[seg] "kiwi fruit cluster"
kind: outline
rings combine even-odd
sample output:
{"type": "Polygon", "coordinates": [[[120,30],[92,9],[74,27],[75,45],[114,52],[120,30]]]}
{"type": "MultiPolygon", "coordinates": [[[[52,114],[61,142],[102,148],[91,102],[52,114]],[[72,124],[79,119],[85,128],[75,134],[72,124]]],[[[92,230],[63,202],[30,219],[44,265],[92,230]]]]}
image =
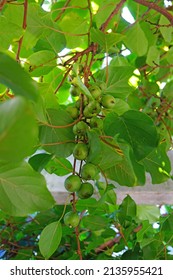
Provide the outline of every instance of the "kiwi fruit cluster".
{"type": "MultiPolygon", "coordinates": [[[[94,188],[91,182],[95,180],[99,173],[98,167],[92,163],[86,161],[89,153],[89,148],[87,135],[87,131],[94,128],[100,131],[103,129],[103,117],[104,119],[103,111],[113,109],[115,105],[116,100],[113,96],[108,94],[104,94],[104,89],[105,85],[102,83],[99,85],[94,84],[89,86],[88,89],[92,97],[90,98],[83,94],[78,86],[72,80],[70,91],[71,96],[75,101],[72,105],[68,106],[66,110],[70,114],[73,119],[78,121],[74,121],[73,132],[76,139],[76,143],[73,151],[73,155],[75,159],[81,161],[81,166],[79,174],[72,174],[68,176],[65,180],[64,185],[67,191],[73,193],[74,191],[79,199],[86,199],[92,196],[94,192],[94,188]]],[[[80,220],[78,215],[76,212],[70,211],[64,216],[64,220],[65,224],[71,227],[76,227],[80,220]]]]}

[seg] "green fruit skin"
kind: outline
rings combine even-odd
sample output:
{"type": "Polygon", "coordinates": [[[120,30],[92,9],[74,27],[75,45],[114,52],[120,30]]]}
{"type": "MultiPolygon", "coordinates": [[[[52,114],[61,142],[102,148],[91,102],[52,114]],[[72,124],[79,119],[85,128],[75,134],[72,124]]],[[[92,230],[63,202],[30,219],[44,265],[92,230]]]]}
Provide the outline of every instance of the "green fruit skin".
{"type": "Polygon", "coordinates": [[[91,101],[84,109],[83,113],[86,118],[90,118],[97,115],[101,110],[100,104],[96,101],[91,101]]]}
{"type": "Polygon", "coordinates": [[[101,102],[102,106],[108,109],[110,109],[114,108],[116,101],[116,99],[111,95],[104,95],[101,100],[101,102]]]}
{"type": "Polygon", "coordinates": [[[73,119],[77,119],[79,115],[79,110],[75,107],[70,106],[66,108],[66,110],[70,115],[73,119]]]}
{"type": "Polygon", "coordinates": [[[73,86],[73,84],[70,88],[70,94],[74,97],[81,95],[80,94],[80,90],[77,86],[73,86]]]}
{"type": "Polygon", "coordinates": [[[90,121],[90,126],[91,128],[95,128],[102,129],[103,127],[103,120],[102,119],[95,116],[91,118],[90,121]]]}
{"type": "Polygon", "coordinates": [[[78,143],[74,148],[73,153],[74,158],[78,159],[79,160],[83,160],[87,158],[88,154],[88,146],[86,144],[82,143],[78,143]]]}
{"type": "Polygon", "coordinates": [[[81,170],[81,175],[82,179],[87,180],[94,180],[98,173],[98,169],[97,168],[94,164],[90,163],[86,163],[85,166],[84,164],[81,170]]]}
{"type": "Polygon", "coordinates": [[[72,175],[68,176],[65,180],[64,185],[67,191],[71,192],[75,192],[79,190],[81,186],[81,179],[76,175],[72,175]]]}
{"type": "Polygon", "coordinates": [[[79,122],[73,126],[73,133],[76,135],[85,135],[88,129],[88,126],[85,122],[81,121],[79,122]]]}
{"type": "Polygon", "coordinates": [[[91,95],[92,95],[94,99],[98,100],[100,98],[102,94],[101,90],[98,86],[94,85],[89,88],[89,89],[91,93],[91,95]]]}
{"type": "Polygon", "coordinates": [[[70,227],[75,227],[73,228],[77,227],[80,221],[80,218],[77,213],[70,211],[71,212],[67,212],[64,217],[64,221],[65,225],[69,226],[70,227]]]}
{"type": "Polygon", "coordinates": [[[91,184],[87,182],[86,183],[82,183],[81,187],[77,193],[78,197],[82,199],[86,199],[92,196],[94,192],[94,188],[93,188],[92,184],[91,184]]]}

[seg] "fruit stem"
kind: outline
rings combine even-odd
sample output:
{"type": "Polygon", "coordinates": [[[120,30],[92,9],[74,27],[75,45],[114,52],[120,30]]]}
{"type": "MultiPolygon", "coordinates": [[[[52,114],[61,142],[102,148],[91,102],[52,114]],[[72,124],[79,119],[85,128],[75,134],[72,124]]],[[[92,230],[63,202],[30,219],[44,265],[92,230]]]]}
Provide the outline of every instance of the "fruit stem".
{"type": "MultiPolygon", "coordinates": [[[[79,226],[75,227],[75,232],[77,244],[77,254],[79,255],[79,259],[81,260],[83,259],[82,254],[80,243],[79,236],[79,227],[77,227],[79,226]]],[[[73,197],[72,202],[72,207],[74,212],[77,212],[76,207],[76,196],[74,191],[72,194],[73,197]]]]}
{"type": "Polygon", "coordinates": [[[76,238],[77,244],[77,254],[79,255],[79,259],[82,260],[83,259],[82,254],[81,247],[80,246],[79,233],[79,229],[78,225],[75,229],[76,238]]]}

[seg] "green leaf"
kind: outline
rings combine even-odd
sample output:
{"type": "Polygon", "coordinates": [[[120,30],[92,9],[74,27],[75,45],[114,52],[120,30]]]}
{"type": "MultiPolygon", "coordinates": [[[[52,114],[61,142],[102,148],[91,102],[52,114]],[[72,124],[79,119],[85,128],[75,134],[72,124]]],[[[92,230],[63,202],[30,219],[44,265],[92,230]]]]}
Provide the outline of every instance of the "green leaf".
{"type": "Polygon", "coordinates": [[[66,111],[60,108],[58,109],[51,109],[47,110],[49,124],[56,126],[61,126],[58,128],[53,128],[47,125],[42,125],[40,128],[40,141],[44,149],[50,153],[54,154],[59,157],[67,157],[71,155],[73,151],[73,149],[75,145],[75,136],[74,136],[72,128],[73,126],[68,124],[72,124],[74,120],[72,119],[66,111]]]}
{"type": "Polygon", "coordinates": [[[144,220],[148,220],[151,224],[158,221],[160,216],[160,210],[157,206],[149,205],[137,205],[137,216],[141,221],[144,220]]]}
{"type": "Polygon", "coordinates": [[[171,164],[168,156],[166,152],[166,143],[162,143],[158,146],[159,147],[155,149],[142,161],[146,170],[146,171],[150,173],[152,178],[152,184],[157,184],[162,183],[166,181],[170,178],[171,166],[171,164]]]}
{"type": "Polygon", "coordinates": [[[168,63],[173,60],[173,47],[170,47],[169,50],[166,55],[166,59],[168,63]]]}
{"type": "Polygon", "coordinates": [[[39,243],[39,247],[41,254],[46,258],[44,259],[49,259],[51,256],[57,249],[61,241],[62,235],[62,227],[60,222],[53,222],[45,227],[41,233],[39,243]]]}
{"type": "Polygon", "coordinates": [[[0,127],[0,160],[5,161],[9,161],[13,162],[22,160],[22,159],[34,152],[34,147],[37,143],[38,139],[38,128],[34,114],[31,106],[24,98],[20,97],[16,97],[1,104],[0,105],[0,120],[1,118],[0,127]]]}
{"type": "Polygon", "coordinates": [[[171,101],[173,97],[173,81],[168,81],[170,82],[167,82],[164,88],[164,97],[165,95],[168,100],[169,101],[171,101]]]}
{"type": "Polygon", "coordinates": [[[126,37],[124,40],[124,42],[127,48],[131,50],[130,51],[134,52],[137,56],[142,56],[146,54],[148,49],[148,41],[146,37],[144,32],[140,26],[140,24],[139,23],[135,23],[137,24],[131,26],[127,31],[126,33],[126,37]]]}
{"type": "Polygon", "coordinates": [[[82,211],[87,209],[88,210],[92,212],[95,212],[93,211],[97,208],[98,204],[98,201],[94,198],[90,198],[86,199],[81,199],[77,200],[76,204],[77,210],[82,212],[82,211]]]}
{"type": "Polygon", "coordinates": [[[59,25],[64,33],[65,35],[67,44],[66,47],[72,49],[79,46],[79,45],[83,45],[85,46],[87,42],[87,34],[89,26],[89,23],[87,18],[79,16],[79,14],[73,11],[71,11],[64,15],[64,16],[61,20],[59,24],[59,25]]]}
{"type": "Polygon", "coordinates": [[[130,187],[140,185],[144,185],[145,181],[145,171],[143,166],[136,161],[129,145],[127,144],[121,144],[119,145],[123,153],[122,161],[116,162],[111,167],[107,166],[108,167],[104,172],[107,177],[108,178],[115,181],[119,184],[123,186],[128,186],[130,187]]]}
{"type": "Polygon", "coordinates": [[[2,210],[10,215],[19,216],[25,216],[29,214],[33,213],[37,211],[42,211],[52,207],[54,204],[54,200],[47,188],[46,183],[44,177],[40,174],[34,171],[30,166],[30,165],[24,162],[19,164],[1,164],[0,169],[0,207],[2,210]]]}
{"type": "Polygon", "coordinates": [[[48,162],[45,168],[47,172],[49,172],[51,174],[53,173],[59,176],[64,176],[68,174],[73,172],[73,168],[71,162],[64,158],[60,158],[56,157],[54,158],[48,162]]]}
{"type": "Polygon", "coordinates": [[[143,253],[143,259],[146,260],[157,260],[158,258],[158,254],[164,252],[165,248],[165,246],[161,240],[159,240],[159,235],[156,239],[156,237],[148,239],[148,241],[150,241],[145,247],[144,245],[142,249],[143,253]]]}
{"type": "Polygon", "coordinates": [[[16,24],[13,23],[9,21],[6,17],[1,15],[0,18],[0,27],[1,25],[0,32],[0,50],[4,50],[9,48],[10,44],[12,44],[18,40],[19,40],[23,33],[23,31],[21,27],[16,24]]]}
{"type": "Polygon", "coordinates": [[[38,86],[38,90],[40,95],[41,95],[43,103],[43,108],[46,109],[51,108],[55,108],[55,109],[59,106],[58,103],[58,99],[54,92],[54,90],[51,84],[52,83],[39,83],[38,86]]]}
{"type": "Polygon", "coordinates": [[[45,12],[38,4],[34,3],[30,3],[28,6],[27,15],[27,27],[24,35],[23,42],[23,46],[27,48],[25,49],[29,49],[33,47],[37,42],[41,36],[44,36],[50,32],[50,27],[52,27],[53,23],[51,20],[50,14],[45,12]]]}
{"type": "Polygon", "coordinates": [[[22,27],[23,21],[23,9],[22,5],[13,5],[7,4],[6,7],[6,9],[4,9],[3,13],[8,20],[10,22],[18,26],[18,27],[22,27]]]}
{"type": "Polygon", "coordinates": [[[119,42],[124,38],[124,35],[117,33],[106,33],[106,34],[99,30],[94,28],[92,28],[91,31],[91,41],[97,43],[107,52],[108,52],[110,48],[114,45],[115,45],[119,42]]]}
{"type": "MultiPolygon", "coordinates": [[[[115,1],[109,0],[101,0],[103,1],[99,1],[99,9],[95,16],[94,17],[94,21],[95,21],[98,28],[102,27],[101,26],[106,20],[112,12],[115,6],[118,2],[118,0],[113,0],[115,1]]],[[[112,20],[115,20],[115,16],[114,19],[112,20]]]]}
{"type": "Polygon", "coordinates": [[[133,110],[129,110],[123,114],[124,115],[119,116],[115,113],[111,113],[107,115],[104,121],[104,130],[106,134],[114,137],[116,134],[118,137],[118,141],[126,142],[130,144],[133,150],[135,156],[138,161],[144,158],[156,148],[158,143],[158,137],[156,128],[151,118],[145,114],[141,112],[133,110]]]}
{"type": "Polygon", "coordinates": [[[51,154],[41,153],[39,154],[37,154],[31,157],[30,158],[28,162],[32,167],[35,171],[41,172],[50,160],[51,160],[52,156],[51,154]]]}
{"type": "Polygon", "coordinates": [[[122,224],[127,220],[130,218],[130,219],[134,219],[136,216],[136,212],[137,210],[135,201],[128,195],[123,199],[123,200],[119,207],[118,219],[119,219],[122,224]]]}
{"type": "MultiPolygon", "coordinates": [[[[154,67],[157,65],[159,65],[160,61],[160,52],[156,46],[150,46],[150,47],[148,51],[146,62],[149,66],[154,67]]],[[[156,70],[159,71],[159,67],[158,69],[155,69],[156,72],[156,70]]]]}
{"type": "Polygon", "coordinates": [[[37,101],[38,99],[38,95],[37,91],[36,82],[32,80],[28,74],[23,70],[19,64],[10,57],[4,53],[0,53],[0,83],[4,84],[8,87],[12,89],[16,95],[19,95],[33,101],[37,101]]]}
{"type": "MultiPolygon", "coordinates": [[[[142,229],[141,227],[140,231],[138,231],[136,235],[137,235],[137,240],[138,242],[142,242],[143,240],[144,239],[148,237],[146,236],[151,236],[152,233],[153,235],[153,227],[151,223],[150,224],[148,220],[144,220],[143,222],[142,220],[142,229]]],[[[137,212],[138,210],[138,206],[140,205],[137,205],[137,212]]]]}
{"type": "Polygon", "coordinates": [[[161,228],[164,238],[165,241],[170,241],[168,242],[172,241],[173,235],[173,214],[170,214],[166,219],[162,225],[161,228]]]}
{"type": "Polygon", "coordinates": [[[51,30],[50,34],[45,34],[45,36],[40,38],[37,42],[34,48],[34,51],[40,51],[44,49],[44,50],[48,50],[52,51],[56,54],[60,52],[65,48],[66,44],[66,40],[64,34],[57,32],[56,33],[56,28],[59,29],[60,29],[54,22],[52,29],[54,30],[51,30]],[[58,45],[57,43],[58,41],[58,45]],[[55,32],[52,32],[53,31],[55,32]]]}
{"type": "Polygon", "coordinates": [[[169,26],[170,27],[165,26],[171,23],[169,21],[166,17],[162,15],[160,16],[159,25],[165,25],[164,27],[160,27],[159,29],[165,41],[169,43],[172,41],[173,27],[169,26]]]}
{"type": "Polygon", "coordinates": [[[42,50],[35,53],[28,57],[26,63],[25,62],[25,67],[26,71],[30,73],[31,76],[36,77],[37,77],[48,74],[56,65],[56,61],[57,57],[54,52],[47,50],[42,50]]]}
{"type": "MultiPolygon", "coordinates": [[[[117,98],[124,99],[129,95],[132,89],[129,85],[128,82],[130,77],[132,76],[134,68],[131,66],[118,66],[115,64],[114,66],[114,61],[112,61],[108,68],[108,72],[109,74],[107,84],[106,90],[105,88],[104,93],[106,94],[110,94],[117,98]]],[[[106,82],[107,76],[106,72],[107,70],[103,69],[105,70],[100,71],[100,80],[102,80],[106,82]]]]}
{"type": "Polygon", "coordinates": [[[117,113],[119,115],[121,115],[130,109],[130,107],[127,102],[126,102],[123,100],[119,98],[116,98],[115,106],[114,107],[113,111],[117,113]]]}
{"type": "Polygon", "coordinates": [[[87,215],[89,216],[84,216],[82,220],[84,227],[85,227],[93,231],[102,230],[100,229],[105,229],[107,225],[107,221],[108,222],[106,218],[104,217],[93,215],[87,215]]]}
{"type": "Polygon", "coordinates": [[[56,95],[55,96],[55,91],[60,84],[62,79],[63,74],[64,75],[63,71],[59,69],[56,67],[48,74],[44,76],[44,81],[46,82],[45,87],[45,92],[43,88],[43,97],[45,101],[45,104],[47,108],[57,108],[57,104],[56,106],[57,100],[59,104],[66,103],[68,99],[69,95],[69,91],[70,87],[69,83],[66,81],[64,82],[63,87],[60,87],[56,95]],[[46,90],[46,86],[47,88],[47,93],[46,90]],[[56,98],[56,102],[55,100],[56,98]]]}
{"type": "Polygon", "coordinates": [[[107,144],[103,142],[101,144],[101,149],[100,160],[99,165],[98,163],[100,169],[104,171],[105,170],[114,166],[119,163],[121,163],[124,159],[122,150],[119,147],[115,141],[106,139],[107,143],[107,144]]]}
{"type": "Polygon", "coordinates": [[[96,164],[100,163],[100,161],[102,157],[101,153],[102,149],[102,144],[99,137],[98,133],[93,129],[91,129],[86,133],[88,134],[89,144],[89,154],[87,158],[87,162],[92,162],[90,163],[96,164]]]}

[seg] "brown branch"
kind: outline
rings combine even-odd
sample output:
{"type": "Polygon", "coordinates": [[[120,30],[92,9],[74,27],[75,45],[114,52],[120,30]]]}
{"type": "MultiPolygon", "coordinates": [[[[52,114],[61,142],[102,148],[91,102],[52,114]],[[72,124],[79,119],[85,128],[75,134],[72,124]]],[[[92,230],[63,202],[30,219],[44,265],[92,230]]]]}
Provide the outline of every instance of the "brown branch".
{"type": "Polygon", "coordinates": [[[102,244],[98,247],[95,249],[95,253],[97,254],[101,253],[106,250],[113,247],[117,242],[118,244],[121,239],[121,236],[119,236],[114,238],[110,240],[109,240],[102,244]]]}
{"type": "Polygon", "coordinates": [[[97,44],[93,44],[93,42],[88,48],[82,51],[77,53],[72,57],[65,62],[64,65],[65,66],[71,63],[71,62],[75,62],[82,56],[89,53],[90,52],[91,52],[95,53],[97,50],[97,44]]]}
{"type": "Polygon", "coordinates": [[[116,6],[115,8],[104,23],[101,25],[100,29],[103,33],[104,32],[112,18],[117,14],[123,5],[126,1],[127,0],[121,0],[116,6]]]}
{"type": "Polygon", "coordinates": [[[163,27],[170,27],[173,25],[169,24],[160,24],[152,22],[148,20],[145,20],[145,22],[150,23],[148,24],[154,25],[156,29],[163,27]]]}
{"type": "Polygon", "coordinates": [[[52,128],[62,129],[61,128],[63,129],[64,128],[70,127],[74,125],[80,121],[82,119],[83,115],[80,115],[78,119],[73,122],[66,125],[55,125],[48,123],[40,122],[40,125],[44,125],[52,128]]]}
{"type": "MultiPolygon", "coordinates": [[[[72,61],[73,63],[75,62],[81,57],[85,55],[90,53],[91,52],[93,56],[94,56],[97,50],[98,46],[99,45],[95,43],[91,43],[91,45],[89,47],[82,51],[77,53],[72,57],[66,61],[64,62],[64,66],[69,65],[72,61]]],[[[116,6],[112,13],[111,13],[107,19],[102,25],[100,28],[101,31],[104,32],[111,19],[116,15],[122,6],[125,2],[127,0],[121,0],[116,6]]],[[[66,5],[67,5],[69,1],[67,1],[66,5]]],[[[90,64],[91,67],[92,63],[92,61],[90,64]]],[[[93,62],[93,57],[92,60],[93,62]]],[[[59,90],[59,87],[58,88],[59,90]]]]}
{"type": "Polygon", "coordinates": [[[65,81],[70,71],[72,70],[73,66],[73,64],[66,72],[64,75],[63,79],[61,81],[57,87],[54,92],[56,94],[65,81]]]}
{"type": "MultiPolygon", "coordinates": [[[[26,30],[27,24],[27,18],[28,4],[28,0],[25,0],[23,4],[24,6],[23,22],[23,26],[22,24],[23,30],[26,30]]],[[[19,63],[20,59],[20,53],[23,41],[23,37],[25,36],[22,36],[19,40],[18,44],[18,48],[16,56],[16,61],[18,61],[19,63]]]]}
{"type": "Polygon", "coordinates": [[[0,3],[0,11],[1,11],[6,3],[7,0],[1,0],[0,3]]]}
{"type": "Polygon", "coordinates": [[[57,22],[61,17],[65,11],[67,6],[68,6],[71,0],[67,0],[63,8],[62,9],[62,10],[54,21],[57,22]]]}
{"type": "Polygon", "coordinates": [[[133,0],[137,3],[147,7],[154,10],[163,15],[168,19],[172,26],[173,24],[173,17],[171,13],[170,13],[165,9],[159,6],[155,3],[153,2],[149,2],[145,0],[133,0]]]}

